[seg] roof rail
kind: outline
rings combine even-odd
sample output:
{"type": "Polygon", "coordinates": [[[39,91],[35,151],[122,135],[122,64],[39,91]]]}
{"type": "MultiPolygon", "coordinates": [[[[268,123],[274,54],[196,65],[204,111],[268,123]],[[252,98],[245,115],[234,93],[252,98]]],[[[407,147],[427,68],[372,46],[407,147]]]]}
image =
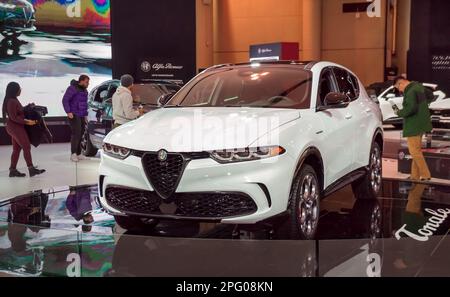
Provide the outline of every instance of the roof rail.
{"type": "Polygon", "coordinates": [[[205,71],[209,71],[218,69],[226,67],[239,66],[243,66],[255,64],[276,65],[304,65],[305,69],[309,70],[318,62],[314,61],[308,61],[288,60],[281,60],[277,61],[255,61],[251,62],[233,63],[229,63],[217,65],[205,69],[205,71]]]}

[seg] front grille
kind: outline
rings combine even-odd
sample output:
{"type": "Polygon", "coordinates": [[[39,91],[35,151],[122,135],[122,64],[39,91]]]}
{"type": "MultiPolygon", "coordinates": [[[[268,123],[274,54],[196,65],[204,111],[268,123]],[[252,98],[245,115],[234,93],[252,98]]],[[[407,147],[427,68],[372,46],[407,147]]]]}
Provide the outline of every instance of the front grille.
{"type": "Polygon", "coordinates": [[[169,205],[154,192],[136,190],[113,187],[106,189],[106,200],[112,207],[125,213],[137,215],[160,216],[197,219],[220,219],[232,217],[249,215],[257,212],[257,207],[255,203],[248,195],[241,193],[174,193],[169,205]]]}
{"type": "Polygon", "coordinates": [[[444,110],[434,109],[436,110],[431,110],[431,112],[432,116],[443,117],[450,117],[450,109],[448,110],[444,110]]]}
{"type": "Polygon", "coordinates": [[[175,191],[181,178],[185,166],[187,161],[183,157],[181,154],[167,154],[167,157],[165,161],[159,161],[157,153],[146,153],[142,158],[143,167],[146,174],[155,191],[163,198],[168,199],[175,191]]]}
{"type": "MultiPolygon", "coordinates": [[[[210,153],[206,152],[191,152],[187,153],[179,153],[187,160],[192,160],[205,159],[210,158],[210,153]]],[[[131,155],[141,158],[146,154],[149,152],[133,150],[135,151],[132,151],[131,155]]]]}

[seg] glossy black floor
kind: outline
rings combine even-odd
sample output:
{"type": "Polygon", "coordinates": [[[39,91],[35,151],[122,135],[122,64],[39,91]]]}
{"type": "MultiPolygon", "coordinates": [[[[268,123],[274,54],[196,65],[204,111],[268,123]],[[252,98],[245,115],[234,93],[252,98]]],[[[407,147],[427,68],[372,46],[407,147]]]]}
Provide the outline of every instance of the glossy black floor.
{"type": "Polygon", "coordinates": [[[142,230],[132,233],[120,229],[111,217],[102,211],[97,202],[97,186],[86,186],[44,190],[14,198],[0,204],[0,270],[9,274],[46,276],[50,275],[113,276],[347,276],[450,276],[450,236],[450,187],[430,184],[414,184],[405,181],[383,180],[383,194],[376,200],[357,199],[348,187],[324,199],[321,205],[321,217],[316,241],[288,240],[284,217],[252,226],[235,226],[205,223],[162,221],[154,231],[142,230]]]}

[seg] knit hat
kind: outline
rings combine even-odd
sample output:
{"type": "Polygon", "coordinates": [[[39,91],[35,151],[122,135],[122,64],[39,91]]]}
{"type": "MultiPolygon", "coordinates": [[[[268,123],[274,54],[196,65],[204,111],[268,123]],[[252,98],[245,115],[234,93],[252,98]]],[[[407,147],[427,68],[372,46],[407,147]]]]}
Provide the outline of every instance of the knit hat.
{"type": "Polygon", "coordinates": [[[122,76],[120,80],[122,86],[127,88],[133,85],[134,83],[134,79],[131,75],[127,74],[126,74],[122,76]]]}

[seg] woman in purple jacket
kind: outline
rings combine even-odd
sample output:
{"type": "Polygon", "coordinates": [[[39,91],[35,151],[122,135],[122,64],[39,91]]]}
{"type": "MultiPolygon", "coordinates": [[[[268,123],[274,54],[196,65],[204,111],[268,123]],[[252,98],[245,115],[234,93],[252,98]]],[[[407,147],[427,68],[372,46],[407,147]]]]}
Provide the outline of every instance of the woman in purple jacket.
{"type": "Polygon", "coordinates": [[[63,103],[64,109],[67,114],[71,128],[71,161],[77,162],[85,158],[81,154],[81,142],[85,130],[86,120],[88,113],[88,93],[87,89],[89,85],[90,78],[86,75],[81,75],[78,80],[72,80],[71,84],[66,91],[62,101],[63,103]]]}
{"type": "Polygon", "coordinates": [[[36,125],[36,121],[25,119],[23,108],[18,99],[21,93],[21,89],[19,84],[15,82],[12,82],[7,85],[6,92],[2,108],[3,117],[6,121],[6,131],[12,137],[13,151],[11,156],[10,177],[25,177],[26,175],[18,171],[17,168],[20,152],[23,150],[24,157],[29,170],[30,177],[44,173],[46,170],[39,170],[33,165],[31,153],[31,147],[28,135],[25,129],[25,125],[36,125]]]}

